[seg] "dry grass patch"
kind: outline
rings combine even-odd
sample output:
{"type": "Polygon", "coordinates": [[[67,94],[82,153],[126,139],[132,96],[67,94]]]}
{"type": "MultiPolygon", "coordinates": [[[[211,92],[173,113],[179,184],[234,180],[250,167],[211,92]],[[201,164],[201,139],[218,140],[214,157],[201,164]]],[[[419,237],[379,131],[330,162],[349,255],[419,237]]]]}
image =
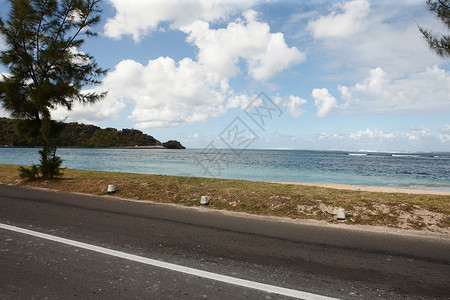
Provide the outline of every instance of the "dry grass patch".
{"type": "MultiPolygon", "coordinates": [[[[53,189],[61,191],[79,192],[102,196],[106,194],[107,184],[115,184],[117,196],[130,199],[179,204],[189,206],[198,206],[202,195],[209,195],[211,208],[265,215],[304,219],[325,220],[329,222],[335,222],[337,208],[341,207],[345,209],[347,214],[346,224],[355,224],[378,225],[400,228],[426,230],[450,233],[450,196],[440,195],[422,195],[398,193],[384,193],[342,190],[320,187],[235,180],[169,176],[65,169],[63,178],[51,181],[40,181],[27,183],[26,185],[53,189]]],[[[21,184],[16,166],[0,165],[0,182],[11,184],[21,184]]]]}

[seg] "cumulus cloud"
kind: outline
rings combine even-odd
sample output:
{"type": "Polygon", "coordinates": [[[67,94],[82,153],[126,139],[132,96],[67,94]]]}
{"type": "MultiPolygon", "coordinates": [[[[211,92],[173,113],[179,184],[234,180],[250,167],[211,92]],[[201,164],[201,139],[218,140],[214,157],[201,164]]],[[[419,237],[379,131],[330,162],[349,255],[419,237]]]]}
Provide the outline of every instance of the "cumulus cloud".
{"type": "Polygon", "coordinates": [[[157,30],[161,23],[168,22],[171,29],[178,29],[197,20],[202,20],[206,22],[221,20],[225,20],[231,15],[249,8],[257,2],[256,0],[228,0],[224,1],[216,0],[151,0],[153,1],[143,0],[132,1],[124,0],[110,0],[111,5],[116,9],[116,15],[112,18],[108,19],[105,26],[105,34],[112,38],[119,39],[124,35],[132,35],[135,41],[139,41],[142,37],[155,30],[157,30]]]}
{"type": "Polygon", "coordinates": [[[294,117],[297,118],[303,115],[305,112],[302,108],[302,106],[306,104],[308,101],[297,96],[291,95],[290,95],[286,97],[281,97],[277,95],[272,98],[272,100],[276,105],[284,107],[289,114],[294,117]]]}
{"type": "Polygon", "coordinates": [[[340,103],[331,95],[327,89],[314,89],[312,93],[317,109],[317,115],[323,117],[331,113],[343,114],[349,114],[372,113],[379,114],[383,113],[392,114],[406,114],[423,113],[450,112],[450,72],[440,69],[437,65],[431,68],[428,68],[423,72],[414,73],[406,77],[400,78],[392,78],[380,68],[371,69],[369,76],[362,83],[358,83],[353,86],[339,86],[338,90],[340,93],[340,103]]]}
{"type": "Polygon", "coordinates": [[[422,126],[420,127],[415,127],[408,130],[400,131],[389,132],[385,132],[376,128],[372,129],[367,128],[366,130],[353,133],[349,134],[348,138],[355,140],[370,141],[376,141],[380,142],[388,140],[392,141],[396,141],[397,143],[402,142],[420,141],[433,140],[441,142],[445,142],[443,141],[438,133],[432,130],[422,126]]]}
{"type": "MultiPolygon", "coordinates": [[[[271,33],[268,24],[257,21],[257,13],[251,9],[243,13],[243,18],[229,23],[226,28],[212,29],[207,21],[198,20],[179,29],[187,33],[187,41],[199,48],[197,59],[185,58],[177,62],[169,57],[160,57],[150,61],[145,65],[132,60],[124,60],[118,64],[114,70],[108,73],[101,86],[109,90],[106,107],[105,114],[113,117],[128,103],[134,106],[129,118],[137,122],[136,127],[140,128],[173,126],[204,121],[208,118],[222,115],[229,109],[239,107],[244,108],[254,99],[254,95],[249,95],[245,92],[236,94],[229,85],[229,80],[245,72],[243,66],[246,66],[246,73],[257,80],[266,80],[281,71],[305,59],[305,55],[294,47],[288,47],[282,33],[271,33]]],[[[294,97],[289,100],[288,109],[298,117],[301,113],[300,106],[304,104],[303,100],[294,97]]],[[[69,117],[82,117],[77,114],[79,108],[75,106],[69,117]]],[[[106,115],[99,115],[98,118],[106,118],[106,115]]]]}
{"type": "Polygon", "coordinates": [[[226,106],[227,109],[235,108],[239,108],[243,110],[245,110],[254,100],[257,95],[250,95],[246,93],[240,93],[242,94],[234,95],[228,99],[226,106]]]}
{"type": "Polygon", "coordinates": [[[241,58],[246,62],[249,75],[257,80],[266,80],[277,73],[286,69],[305,60],[306,56],[295,47],[289,47],[285,41],[284,36],[281,32],[271,33],[269,24],[257,21],[257,15],[254,10],[244,12],[245,21],[241,20],[230,22],[226,28],[214,29],[210,29],[209,23],[199,20],[180,29],[188,34],[187,40],[199,48],[198,61],[212,71],[226,77],[233,77],[239,74],[240,70],[238,64],[241,58]]]}
{"type": "MultiPolygon", "coordinates": [[[[218,116],[224,112],[223,102],[229,91],[228,80],[210,73],[204,66],[188,58],[184,59],[177,63],[172,58],[159,58],[150,62],[145,66],[139,66],[134,74],[139,74],[141,81],[131,85],[133,90],[128,93],[123,93],[124,97],[129,97],[133,99],[136,105],[130,117],[139,122],[138,127],[172,126],[187,123],[192,123],[206,120],[210,116],[218,116]]],[[[135,77],[126,78],[126,83],[132,83],[135,77]]]]}
{"type": "Polygon", "coordinates": [[[311,35],[315,38],[315,46],[322,55],[323,65],[328,70],[338,70],[337,76],[348,78],[353,75],[360,76],[369,69],[378,66],[387,72],[396,76],[403,74],[422,70],[427,66],[437,64],[441,62],[428,48],[426,43],[417,28],[417,24],[429,28],[435,28],[438,32],[442,25],[430,14],[425,14],[423,3],[419,1],[403,1],[399,2],[385,1],[370,2],[365,0],[354,0],[330,6],[332,12],[320,15],[309,22],[307,26],[311,35]],[[343,71],[342,66],[352,73],[343,71]]]}
{"type": "Polygon", "coordinates": [[[392,133],[386,133],[377,129],[378,128],[372,129],[367,128],[366,130],[361,130],[357,132],[348,134],[348,138],[358,140],[367,140],[367,139],[371,140],[376,139],[381,140],[388,139],[392,139],[396,138],[396,135],[392,133]]]}
{"type": "MultiPolygon", "coordinates": [[[[122,100],[117,98],[114,89],[108,91],[107,96],[102,100],[94,104],[87,104],[85,105],[75,102],[72,108],[70,111],[63,107],[58,107],[52,111],[52,118],[58,120],[82,122],[83,123],[94,124],[99,121],[115,119],[117,118],[119,113],[125,108],[125,104],[122,100]]],[[[84,92],[94,92],[101,93],[107,90],[108,83],[98,87],[93,90],[87,90],[84,92]]]]}
{"type": "Polygon", "coordinates": [[[331,110],[335,109],[338,106],[336,98],[335,98],[331,95],[327,89],[323,88],[321,89],[315,89],[312,91],[312,95],[315,100],[315,104],[317,108],[317,113],[315,114],[319,117],[323,117],[329,114],[331,110]]]}
{"type": "Polygon", "coordinates": [[[384,150],[413,151],[416,149],[431,151],[439,151],[446,150],[450,144],[450,135],[442,132],[442,130],[450,129],[450,125],[446,125],[441,129],[436,131],[422,126],[402,130],[392,131],[385,131],[374,128],[369,128],[350,133],[332,134],[323,133],[316,135],[315,139],[319,145],[323,145],[327,147],[332,147],[332,145],[339,145],[343,149],[357,149],[384,150]]]}
{"type": "MultiPolygon", "coordinates": [[[[97,119],[113,118],[124,108],[125,104],[134,106],[129,118],[137,122],[136,127],[140,128],[173,126],[204,121],[210,117],[215,117],[225,113],[228,109],[248,106],[256,96],[245,93],[235,93],[229,85],[229,80],[244,73],[257,80],[266,80],[285,69],[304,60],[306,56],[295,47],[288,47],[282,33],[271,33],[269,24],[258,21],[256,11],[248,10],[243,13],[243,17],[229,23],[225,28],[211,29],[209,23],[203,20],[197,20],[184,26],[180,26],[191,21],[191,14],[186,14],[190,18],[171,19],[187,36],[187,41],[199,49],[197,59],[185,58],[177,62],[169,57],[161,57],[151,60],[145,65],[132,60],[123,60],[103,79],[102,88],[109,90],[107,99],[91,109],[100,111],[100,105],[104,105],[103,114],[96,115],[97,119]]],[[[182,6],[187,4],[209,6],[219,9],[241,6],[232,1],[227,2],[201,1],[181,1],[177,3],[182,6]]],[[[53,114],[60,116],[69,115],[69,118],[94,119],[88,107],[86,115],[81,114],[87,108],[76,106],[71,113],[60,110],[53,114]]],[[[301,115],[300,106],[304,104],[300,98],[292,98],[288,107],[292,114],[301,115]]],[[[164,4],[155,1],[152,5],[158,4],[169,10],[174,9],[175,1],[164,4]]],[[[141,33],[137,31],[136,37],[140,37],[141,33]]],[[[113,2],[121,5],[121,0],[113,2]]],[[[163,19],[155,19],[156,24],[163,19]]],[[[206,19],[214,19],[212,15],[206,19]]],[[[196,19],[200,16],[194,14],[196,19]]]]}
{"type": "Polygon", "coordinates": [[[118,64],[113,72],[107,75],[105,83],[114,94],[117,99],[128,99],[134,102],[134,108],[129,118],[139,122],[137,128],[172,126],[182,124],[203,121],[209,116],[216,116],[224,112],[223,102],[230,91],[227,80],[210,73],[204,66],[188,58],[183,59],[177,63],[169,57],[161,57],[154,60],[150,60],[146,66],[131,60],[125,60],[118,64]]]}
{"type": "Polygon", "coordinates": [[[290,95],[285,103],[282,105],[286,107],[286,108],[289,114],[293,115],[292,116],[297,118],[304,114],[305,111],[301,108],[301,107],[307,103],[307,100],[301,98],[293,95],[290,95]]]}
{"type": "Polygon", "coordinates": [[[370,3],[366,0],[355,0],[344,3],[335,4],[331,13],[326,16],[322,16],[315,20],[310,21],[308,24],[309,29],[315,38],[338,37],[347,37],[362,29],[363,21],[368,15],[370,10],[370,3]]]}
{"type": "Polygon", "coordinates": [[[201,64],[186,58],[177,63],[172,59],[165,56],[154,60],[150,60],[146,66],[132,60],[125,60],[119,63],[113,71],[109,72],[103,81],[101,88],[109,90],[106,99],[92,106],[75,105],[72,111],[68,112],[62,109],[57,110],[53,115],[58,118],[70,117],[68,119],[96,121],[116,117],[120,111],[124,108],[126,103],[134,106],[129,118],[137,122],[137,128],[174,126],[181,124],[203,121],[210,116],[217,116],[225,111],[223,104],[230,90],[226,79],[221,78],[210,73],[201,64]]]}

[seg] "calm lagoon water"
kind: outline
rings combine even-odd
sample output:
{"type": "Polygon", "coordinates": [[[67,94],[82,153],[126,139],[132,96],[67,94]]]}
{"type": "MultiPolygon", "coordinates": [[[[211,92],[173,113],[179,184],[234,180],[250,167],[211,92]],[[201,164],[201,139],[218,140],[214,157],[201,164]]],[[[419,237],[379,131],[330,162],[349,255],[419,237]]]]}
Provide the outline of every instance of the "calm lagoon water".
{"type": "MultiPolygon", "coordinates": [[[[209,151],[198,149],[176,150],[152,149],[76,149],[60,148],[57,153],[63,160],[63,167],[91,170],[186,176],[210,177],[259,181],[296,182],[326,182],[347,184],[429,189],[450,191],[450,153],[406,153],[323,151],[289,150],[247,150],[235,151],[230,149],[209,151]]],[[[0,148],[0,164],[30,165],[39,161],[38,148],[0,148]]]]}

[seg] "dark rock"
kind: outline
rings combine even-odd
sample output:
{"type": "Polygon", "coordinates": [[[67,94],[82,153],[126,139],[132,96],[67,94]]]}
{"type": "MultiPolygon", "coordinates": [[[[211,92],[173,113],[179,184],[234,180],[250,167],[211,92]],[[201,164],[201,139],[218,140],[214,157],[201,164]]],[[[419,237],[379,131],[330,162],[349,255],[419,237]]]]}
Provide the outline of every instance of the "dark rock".
{"type": "Polygon", "coordinates": [[[165,148],[170,149],[185,149],[185,147],[179,142],[175,140],[170,140],[162,144],[165,148]]]}

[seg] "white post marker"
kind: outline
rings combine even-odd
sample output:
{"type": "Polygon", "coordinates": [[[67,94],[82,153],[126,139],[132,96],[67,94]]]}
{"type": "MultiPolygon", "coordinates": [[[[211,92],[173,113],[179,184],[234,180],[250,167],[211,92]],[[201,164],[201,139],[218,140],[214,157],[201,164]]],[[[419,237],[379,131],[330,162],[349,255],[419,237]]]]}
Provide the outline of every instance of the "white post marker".
{"type": "Polygon", "coordinates": [[[209,204],[209,197],[207,196],[202,196],[200,202],[201,205],[205,205],[205,206],[209,204]]]}
{"type": "Polygon", "coordinates": [[[107,192],[107,194],[111,194],[115,193],[115,186],[113,185],[108,185],[107,192]]]}
{"type": "Polygon", "coordinates": [[[315,300],[331,300],[337,299],[310,293],[276,286],[257,282],[238,278],[219,274],[192,268],[178,265],[135,255],[89,244],[71,240],[43,233],[5,224],[0,223],[0,228],[7,230],[24,234],[60,243],[84,249],[112,256],[149,265],[204,278],[243,287],[281,295],[300,299],[315,300]]]}
{"type": "Polygon", "coordinates": [[[338,208],[337,215],[337,220],[338,220],[342,221],[346,219],[345,210],[344,208],[338,208]]]}

